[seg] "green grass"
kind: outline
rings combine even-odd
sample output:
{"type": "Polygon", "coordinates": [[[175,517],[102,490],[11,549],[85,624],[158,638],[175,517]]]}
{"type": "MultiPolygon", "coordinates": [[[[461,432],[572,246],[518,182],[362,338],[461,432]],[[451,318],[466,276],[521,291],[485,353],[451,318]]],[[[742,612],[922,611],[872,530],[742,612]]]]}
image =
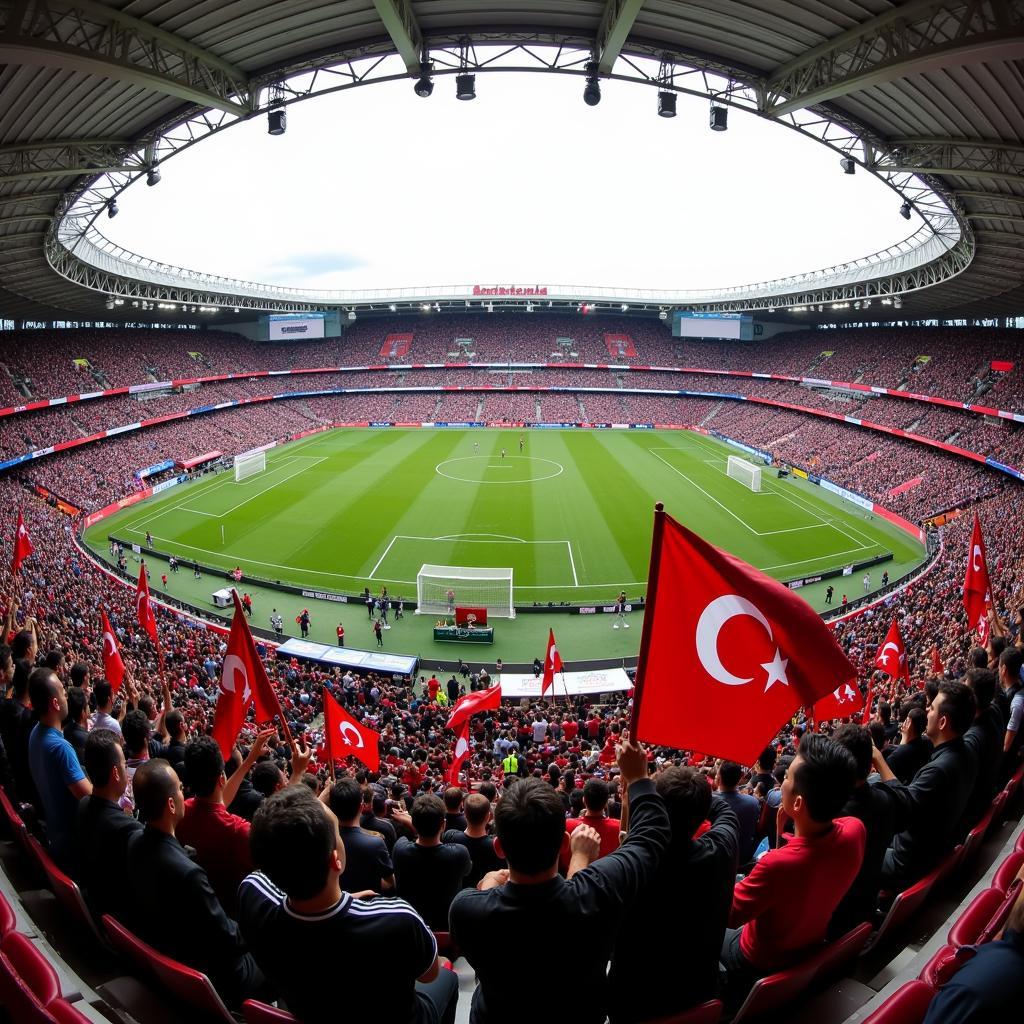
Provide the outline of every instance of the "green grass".
{"type": "MultiPolygon", "coordinates": [[[[388,430],[335,430],[268,452],[267,471],[238,484],[230,473],[205,478],[123,511],[87,531],[87,541],[104,556],[108,533],[142,544],[149,529],[159,550],[225,567],[241,566],[246,575],[331,590],[360,592],[365,584],[413,599],[417,569],[424,563],[512,567],[517,603],[606,600],[624,588],[631,598],[645,593],[654,502],[662,500],[668,512],[709,540],[780,579],[807,575],[890,550],[895,560],[872,571],[877,584],[885,567],[894,579],[922,561],[923,548],[902,531],[806,481],[762,475],[763,492],[755,494],[725,475],[727,445],[690,432],[614,431],[388,430]],[[527,439],[520,456],[519,436],[527,439]]],[[[823,584],[800,591],[815,606],[822,606],[823,584]]],[[[848,582],[851,598],[862,593],[860,578],[836,581],[837,592],[848,582]]]]}

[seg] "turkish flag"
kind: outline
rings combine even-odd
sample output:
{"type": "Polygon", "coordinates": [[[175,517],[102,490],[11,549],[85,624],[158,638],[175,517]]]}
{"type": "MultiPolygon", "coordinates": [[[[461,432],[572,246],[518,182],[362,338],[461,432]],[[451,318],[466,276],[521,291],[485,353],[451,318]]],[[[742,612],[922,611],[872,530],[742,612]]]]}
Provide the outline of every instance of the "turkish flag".
{"type": "Polygon", "coordinates": [[[224,658],[212,734],[218,744],[225,759],[228,760],[249,708],[254,706],[257,725],[271,721],[277,716],[284,722],[284,716],[261,659],[258,654],[237,594],[232,590],[235,608],[226,652],[224,658]]]}
{"type": "Polygon", "coordinates": [[[151,602],[144,562],[140,567],[136,598],[138,620],[141,627],[147,632],[154,644],[158,642],[157,628],[155,615],[151,602]]]}
{"type": "Polygon", "coordinates": [[[987,566],[984,541],[977,512],[975,513],[963,591],[963,601],[970,628],[978,632],[982,645],[987,641],[988,625],[986,611],[990,601],[991,586],[987,566]]]}
{"type": "Polygon", "coordinates": [[[862,725],[866,726],[870,723],[873,694],[873,684],[869,684],[868,691],[866,697],[861,721],[862,725]]]}
{"type": "Polygon", "coordinates": [[[940,657],[939,650],[937,644],[933,644],[931,655],[931,667],[933,676],[940,677],[944,674],[944,667],[940,657]]]}
{"type": "Polygon", "coordinates": [[[905,645],[899,628],[898,621],[894,618],[884,642],[878,650],[876,657],[876,667],[894,679],[902,677],[909,682],[909,668],[907,662],[905,645]]]}
{"type": "Polygon", "coordinates": [[[22,513],[19,509],[17,521],[16,532],[13,547],[13,554],[11,566],[12,575],[18,575],[23,560],[34,553],[34,547],[24,524],[22,513]]]}
{"type": "Polygon", "coordinates": [[[113,692],[116,694],[121,686],[125,675],[125,667],[118,648],[114,634],[105,611],[101,610],[102,622],[102,652],[105,678],[110,682],[113,692]]]}
{"type": "Polygon", "coordinates": [[[446,724],[448,729],[457,730],[461,724],[469,719],[472,715],[485,710],[496,710],[500,708],[501,694],[501,684],[489,688],[469,693],[458,700],[453,709],[446,724]]]}
{"type": "Polygon", "coordinates": [[[544,664],[541,693],[542,697],[549,687],[553,686],[555,672],[563,672],[562,660],[556,645],[553,630],[549,628],[549,637],[544,664]]]}
{"type": "Polygon", "coordinates": [[[850,681],[839,686],[831,693],[817,701],[813,707],[813,718],[819,722],[831,719],[843,719],[850,718],[864,707],[864,699],[859,689],[850,681]]]}
{"type": "Polygon", "coordinates": [[[448,772],[447,782],[449,786],[458,786],[462,765],[468,757],[471,751],[469,737],[469,724],[468,719],[463,723],[455,744],[453,760],[448,772]]]}
{"type": "Polygon", "coordinates": [[[332,696],[325,686],[323,692],[325,739],[331,761],[343,761],[349,756],[353,756],[366,766],[368,770],[376,772],[379,768],[379,744],[380,734],[362,725],[342,708],[332,696]]]}
{"type": "Polygon", "coordinates": [[[659,510],[656,516],[648,591],[634,697],[634,735],[641,741],[703,752],[751,765],[779,729],[802,705],[812,705],[857,674],[822,619],[791,590],[730,554],[717,549],[659,510]]]}

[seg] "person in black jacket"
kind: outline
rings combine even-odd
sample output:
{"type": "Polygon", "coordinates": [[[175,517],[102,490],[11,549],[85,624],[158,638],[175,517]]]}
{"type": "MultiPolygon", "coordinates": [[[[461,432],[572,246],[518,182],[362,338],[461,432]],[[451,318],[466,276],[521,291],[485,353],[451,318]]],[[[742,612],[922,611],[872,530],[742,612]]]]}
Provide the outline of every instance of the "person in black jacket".
{"type": "Polygon", "coordinates": [[[689,767],[668,767],[653,778],[658,793],[666,803],[673,839],[653,878],[630,907],[620,928],[609,975],[612,1022],[622,1024],[671,1016],[718,995],[718,962],[731,904],[740,846],[740,823],[730,804],[713,793],[708,778],[689,767]],[[695,840],[694,833],[703,821],[710,820],[711,829],[695,840]]]}
{"type": "Polygon", "coordinates": [[[977,776],[961,821],[961,829],[965,834],[978,823],[988,810],[997,791],[1002,758],[1005,721],[999,708],[994,702],[997,685],[996,673],[988,669],[970,669],[965,677],[965,681],[971,688],[974,694],[977,708],[974,721],[964,735],[965,746],[973,753],[977,767],[977,776]]]}
{"type": "Polygon", "coordinates": [[[184,717],[181,711],[174,709],[167,712],[164,723],[169,738],[163,755],[181,779],[184,771],[185,750],[187,745],[187,734],[184,717]]]}
{"type": "Polygon", "coordinates": [[[132,907],[128,924],[137,935],[162,953],[207,975],[227,1005],[236,1007],[247,998],[264,999],[272,997],[260,968],[245,949],[237,924],[226,916],[202,867],[190,860],[174,833],[184,814],[184,799],[179,778],[165,759],[154,759],[141,764],[133,778],[134,797],[139,816],[146,826],[128,847],[127,877],[131,884],[132,907]]]}
{"type": "Polygon", "coordinates": [[[89,734],[85,745],[83,765],[93,785],[93,793],[80,801],[75,826],[78,876],[88,905],[96,917],[109,913],[121,921],[125,921],[130,905],[127,864],[128,846],[143,829],[143,825],[125,812],[119,803],[127,787],[128,777],[123,750],[115,734],[108,730],[98,729],[89,734]]]}
{"type": "Polygon", "coordinates": [[[84,764],[84,750],[89,733],[87,725],[88,721],[88,697],[84,690],[78,687],[70,687],[67,694],[68,713],[62,728],[64,737],[74,749],[80,763],[84,764]]]}
{"type": "Polygon", "coordinates": [[[558,875],[559,853],[565,838],[563,805],[556,792],[546,781],[528,778],[507,789],[495,812],[497,839],[494,850],[508,861],[509,869],[486,874],[476,890],[464,890],[455,898],[450,911],[450,936],[478,973],[471,1018],[475,1024],[501,1024],[522,1021],[526,992],[530,1005],[542,1009],[543,1020],[570,1020],[578,1024],[603,1023],[608,1009],[606,967],[613,950],[616,932],[629,906],[650,883],[671,837],[668,814],[652,780],[648,780],[647,753],[624,733],[616,752],[623,785],[628,787],[630,831],[617,851],[599,859],[600,837],[596,831],[583,823],[574,830],[570,843],[572,855],[567,878],[558,875]],[[524,934],[546,935],[559,944],[558,970],[526,974],[514,964],[524,934]]]}
{"type": "Polygon", "coordinates": [[[934,748],[928,763],[917,772],[909,786],[898,781],[877,748],[873,749],[873,766],[897,798],[897,828],[901,828],[887,850],[883,862],[881,884],[886,889],[900,891],[927,874],[952,848],[959,837],[957,830],[978,773],[973,754],[964,744],[963,735],[974,721],[975,701],[971,689],[962,682],[943,682],[928,710],[927,734],[934,748]]]}
{"type": "Polygon", "coordinates": [[[927,714],[924,708],[914,705],[907,712],[901,725],[901,742],[895,747],[889,749],[885,754],[887,764],[897,779],[906,785],[910,783],[916,773],[930,758],[932,751],[932,743],[925,734],[927,727],[927,714]]]}

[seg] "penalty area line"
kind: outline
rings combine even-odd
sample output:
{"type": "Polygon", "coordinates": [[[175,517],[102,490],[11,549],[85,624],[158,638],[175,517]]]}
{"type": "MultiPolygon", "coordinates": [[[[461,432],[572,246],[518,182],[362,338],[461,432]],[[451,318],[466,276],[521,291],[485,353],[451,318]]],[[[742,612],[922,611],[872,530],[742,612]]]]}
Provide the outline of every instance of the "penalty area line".
{"type": "Polygon", "coordinates": [[[386,548],[378,561],[368,575],[367,579],[373,579],[376,572],[387,556],[393,545],[399,538],[397,534],[390,542],[386,548]]]}

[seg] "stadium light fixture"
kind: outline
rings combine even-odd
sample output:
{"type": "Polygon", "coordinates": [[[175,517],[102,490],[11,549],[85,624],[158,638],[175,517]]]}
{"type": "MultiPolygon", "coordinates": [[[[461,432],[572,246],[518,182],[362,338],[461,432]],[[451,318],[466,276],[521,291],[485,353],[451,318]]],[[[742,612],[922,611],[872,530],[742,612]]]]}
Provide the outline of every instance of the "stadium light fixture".
{"type": "Polygon", "coordinates": [[[658,106],[657,110],[658,116],[665,118],[674,118],[677,113],[677,96],[675,92],[669,91],[658,91],[658,106]]]}
{"type": "Polygon", "coordinates": [[[898,309],[902,307],[903,304],[902,297],[897,295],[893,299],[893,306],[898,309]]]}
{"type": "Polygon", "coordinates": [[[583,96],[585,104],[592,107],[599,104],[601,100],[601,91],[598,73],[599,67],[598,61],[588,61],[585,67],[587,74],[583,96]]]}
{"type": "Polygon", "coordinates": [[[525,307],[527,313],[532,313],[534,310],[534,304],[528,300],[525,307]]]}
{"type": "Polygon", "coordinates": [[[856,168],[856,162],[851,156],[846,156],[840,159],[840,165],[844,173],[848,175],[852,175],[855,174],[856,168]]]}
{"type": "Polygon", "coordinates": [[[156,166],[153,166],[148,169],[147,176],[147,186],[152,187],[158,184],[161,180],[161,173],[156,166]]]}
{"type": "Polygon", "coordinates": [[[475,85],[475,74],[466,72],[456,75],[456,95],[458,100],[465,101],[470,101],[476,98],[475,85]]]}
{"type": "Polygon", "coordinates": [[[624,312],[628,311],[629,307],[629,305],[625,303],[622,303],[620,308],[622,312],[624,312]]]}
{"type": "Polygon", "coordinates": [[[356,311],[353,309],[349,309],[347,317],[349,321],[356,321],[357,317],[356,311]]]}
{"type": "Polygon", "coordinates": [[[272,136],[280,136],[285,134],[287,125],[286,109],[281,108],[268,111],[268,133],[272,136]]]}
{"type": "Polygon", "coordinates": [[[108,218],[112,219],[118,215],[119,210],[116,198],[111,198],[107,204],[107,210],[108,218]]]}
{"type": "Polygon", "coordinates": [[[667,320],[668,316],[667,311],[661,310],[659,313],[659,319],[663,321],[667,320]]]}
{"type": "Polygon", "coordinates": [[[390,303],[389,306],[389,310],[393,313],[397,311],[397,307],[395,303],[390,303]]]}
{"type": "Polygon", "coordinates": [[[415,94],[422,98],[429,98],[432,94],[434,88],[434,84],[432,76],[433,66],[433,62],[427,59],[425,59],[420,62],[419,68],[420,72],[420,76],[414,87],[415,94]]]}
{"type": "Polygon", "coordinates": [[[909,201],[905,201],[900,208],[900,215],[906,220],[910,220],[911,218],[912,207],[909,201]]]}
{"type": "Polygon", "coordinates": [[[710,108],[709,119],[709,125],[712,131],[723,132],[727,130],[728,126],[728,108],[713,102],[710,108]]]}

